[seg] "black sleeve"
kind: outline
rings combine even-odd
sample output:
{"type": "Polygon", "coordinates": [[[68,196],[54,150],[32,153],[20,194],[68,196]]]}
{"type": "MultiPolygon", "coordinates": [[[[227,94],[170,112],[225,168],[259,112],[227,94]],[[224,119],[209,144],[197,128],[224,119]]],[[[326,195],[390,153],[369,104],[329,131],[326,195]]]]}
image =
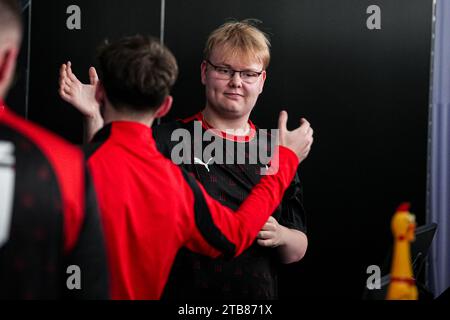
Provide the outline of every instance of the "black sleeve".
{"type": "Polygon", "coordinates": [[[306,215],[303,203],[303,188],[299,178],[298,174],[297,172],[288,189],[286,190],[281,206],[281,216],[279,220],[279,223],[286,227],[291,229],[295,229],[306,233],[306,215]]]}
{"type": "MultiPolygon", "coordinates": [[[[206,201],[205,196],[200,188],[196,179],[189,174],[189,172],[182,168],[183,177],[188,184],[194,195],[194,208],[193,208],[196,227],[197,227],[202,237],[209,245],[222,252],[224,258],[230,259],[235,255],[236,249],[235,245],[227,239],[218,226],[214,223],[209,206],[206,201]]],[[[206,252],[202,252],[202,250],[196,250],[192,247],[187,246],[191,250],[206,254],[206,252]]],[[[219,205],[222,210],[226,208],[219,205]]],[[[201,243],[203,241],[198,241],[197,237],[197,243],[201,243]]],[[[231,214],[231,209],[229,209],[229,213],[231,214]]],[[[192,239],[195,239],[194,234],[192,239]]]]}
{"type": "MultiPolygon", "coordinates": [[[[86,168],[85,181],[85,215],[75,247],[73,249],[66,258],[66,266],[74,265],[79,266],[81,277],[81,289],[75,289],[69,290],[66,285],[64,290],[66,298],[81,299],[109,299],[109,286],[108,282],[109,276],[107,267],[107,263],[104,240],[94,188],[89,174],[86,168]]],[[[67,280],[71,274],[66,274],[67,280]]]]}

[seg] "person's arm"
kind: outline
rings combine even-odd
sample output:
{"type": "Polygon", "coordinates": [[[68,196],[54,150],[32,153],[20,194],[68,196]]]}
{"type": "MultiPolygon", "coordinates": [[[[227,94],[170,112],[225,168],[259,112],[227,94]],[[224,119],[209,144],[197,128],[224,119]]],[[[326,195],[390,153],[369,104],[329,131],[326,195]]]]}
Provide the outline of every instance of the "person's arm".
{"type": "MultiPolygon", "coordinates": [[[[95,192],[90,177],[86,168],[85,180],[84,217],[75,246],[67,255],[65,259],[66,268],[69,266],[75,266],[79,267],[81,283],[81,288],[69,290],[66,285],[64,289],[64,297],[71,299],[99,299],[104,300],[110,298],[109,286],[108,282],[109,278],[104,240],[95,192]]],[[[65,277],[71,277],[67,273],[65,277]]]]}
{"type": "Polygon", "coordinates": [[[262,246],[266,247],[277,248],[281,262],[285,264],[296,262],[302,259],[305,254],[307,249],[308,241],[306,234],[301,231],[295,229],[291,229],[280,224],[272,217],[270,217],[259,233],[257,243],[262,246]]]}
{"type": "Polygon", "coordinates": [[[276,248],[279,254],[281,262],[286,264],[296,262],[302,259],[306,253],[308,242],[306,231],[306,216],[303,204],[303,198],[302,189],[298,175],[296,175],[285,195],[281,205],[281,215],[278,221],[271,216],[258,235],[258,244],[267,247],[276,248]]]}
{"type": "Polygon", "coordinates": [[[85,84],[81,83],[72,71],[71,66],[71,61],[66,64],[63,64],[60,69],[59,86],[59,93],[62,99],[69,103],[82,113],[84,117],[84,142],[87,143],[91,140],[97,131],[102,128],[104,123],[100,111],[100,105],[95,96],[96,88],[99,82],[95,67],[90,67],[89,72],[90,84],[85,84]]]}
{"type": "Polygon", "coordinates": [[[84,143],[89,143],[93,138],[98,131],[103,127],[104,123],[104,121],[100,113],[98,113],[91,116],[85,116],[84,119],[84,135],[83,139],[84,143]]]}
{"type": "Polygon", "coordinates": [[[280,147],[279,151],[280,165],[276,174],[264,176],[253,189],[237,211],[232,210],[210,196],[201,184],[190,175],[184,172],[185,178],[191,188],[193,196],[187,203],[192,203],[192,212],[195,222],[195,227],[190,231],[191,235],[186,247],[190,250],[215,257],[221,253],[228,257],[236,256],[240,254],[253,243],[259,231],[270,215],[280,203],[285,190],[289,185],[295,173],[298,162],[296,155],[288,148],[280,147]]]}
{"type": "Polygon", "coordinates": [[[278,247],[279,255],[280,253],[280,258],[282,263],[287,264],[300,261],[306,253],[308,244],[308,239],[305,233],[302,232],[295,229],[291,229],[281,226],[286,229],[283,236],[285,239],[285,244],[278,247]]]}
{"type": "Polygon", "coordinates": [[[286,128],[287,115],[284,111],[280,117],[280,145],[278,153],[278,170],[275,174],[264,176],[252,190],[250,194],[235,213],[209,196],[202,186],[193,178],[187,174],[185,175],[194,196],[193,210],[195,223],[190,240],[186,245],[191,250],[216,257],[221,252],[228,256],[234,256],[238,255],[251,245],[264,223],[279,204],[285,191],[290,184],[295,174],[298,163],[306,157],[312,143],[312,130],[307,122],[292,132],[288,132],[286,128]],[[209,248],[205,243],[211,246],[209,248]]]}

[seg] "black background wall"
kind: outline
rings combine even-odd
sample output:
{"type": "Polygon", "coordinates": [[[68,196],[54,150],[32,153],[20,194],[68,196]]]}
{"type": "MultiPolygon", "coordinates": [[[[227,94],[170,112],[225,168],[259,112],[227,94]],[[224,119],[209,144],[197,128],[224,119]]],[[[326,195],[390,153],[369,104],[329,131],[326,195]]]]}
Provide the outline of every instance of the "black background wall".
{"type": "Polygon", "coordinates": [[[6,102],[10,108],[11,108],[18,114],[24,117],[28,116],[27,111],[28,102],[27,100],[29,96],[28,94],[29,78],[29,39],[30,41],[29,27],[31,15],[31,11],[30,0],[21,0],[23,25],[23,35],[21,47],[19,54],[15,75],[11,89],[7,97],[6,102]]]}
{"type": "MultiPolygon", "coordinates": [[[[263,22],[261,28],[272,37],[272,57],[265,88],[252,115],[253,121],[261,127],[272,128],[276,126],[278,113],[282,108],[288,110],[292,128],[299,117],[307,117],[315,131],[315,142],[310,156],[301,166],[301,176],[304,186],[305,205],[308,211],[308,227],[309,247],[307,255],[301,262],[284,268],[281,281],[281,298],[316,297],[360,298],[367,279],[366,268],[371,264],[382,265],[391,242],[390,219],[400,201],[410,201],[419,225],[425,222],[427,156],[428,100],[432,14],[432,0],[385,0],[381,1],[349,0],[277,0],[217,1],[205,0],[187,1],[165,0],[164,40],[179,61],[180,77],[173,91],[175,102],[168,119],[189,116],[204,106],[204,90],[200,82],[200,68],[203,46],[209,32],[228,19],[257,18],[263,22]],[[376,4],[381,8],[381,30],[367,30],[367,7],[376,4]]],[[[160,36],[161,1],[132,0],[128,1],[82,1],[50,0],[33,2],[30,110],[30,118],[57,132],[73,142],[80,143],[82,138],[81,117],[57,96],[58,69],[61,62],[71,59],[75,71],[83,81],[88,81],[87,69],[95,60],[95,46],[104,38],[114,39],[127,34],[144,33],[160,36]],[[81,30],[67,30],[66,25],[66,7],[77,4],[82,12],[81,30]]]]}
{"type": "Polygon", "coordinates": [[[29,114],[31,119],[40,123],[75,143],[81,143],[83,138],[81,115],[58,97],[58,88],[59,66],[68,60],[72,61],[74,71],[84,83],[89,81],[88,68],[94,64],[98,45],[106,40],[113,40],[128,35],[133,35],[138,33],[149,34],[159,37],[160,31],[160,1],[131,0],[125,1],[98,0],[92,1],[53,0],[39,1],[34,0],[33,5],[32,19],[30,101],[29,114]],[[81,12],[81,30],[69,30],[66,26],[66,20],[72,15],[65,12],[70,5],[77,5],[81,12]]]}

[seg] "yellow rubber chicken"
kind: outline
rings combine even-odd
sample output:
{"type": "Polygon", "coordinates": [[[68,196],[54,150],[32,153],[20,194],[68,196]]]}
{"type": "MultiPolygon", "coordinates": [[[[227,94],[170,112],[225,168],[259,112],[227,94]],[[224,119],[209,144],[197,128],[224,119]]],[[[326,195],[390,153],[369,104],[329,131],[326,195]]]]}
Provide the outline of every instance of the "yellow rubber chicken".
{"type": "Polygon", "coordinates": [[[394,238],[394,246],[391,270],[391,277],[386,298],[388,300],[418,300],[418,293],[413,275],[410,248],[410,242],[415,240],[415,216],[409,212],[410,203],[403,203],[398,208],[391,221],[391,227],[394,238]]]}

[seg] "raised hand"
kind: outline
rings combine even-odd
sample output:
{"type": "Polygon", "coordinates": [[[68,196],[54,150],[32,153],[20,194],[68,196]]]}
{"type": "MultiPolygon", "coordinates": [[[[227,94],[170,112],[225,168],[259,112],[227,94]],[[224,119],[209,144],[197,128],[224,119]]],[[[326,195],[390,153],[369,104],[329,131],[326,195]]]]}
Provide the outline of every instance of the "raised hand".
{"type": "Polygon", "coordinates": [[[99,80],[95,68],[91,67],[89,71],[90,84],[85,84],[81,83],[72,71],[70,60],[67,64],[63,64],[60,69],[59,88],[59,93],[62,99],[71,104],[85,116],[91,118],[100,117],[100,107],[95,97],[96,87],[99,80]]]}
{"type": "Polygon", "coordinates": [[[299,162],[303,161],[308,155],[310,151],[313,140],[313,129],[311,128],[309,123],[306,119],[302,118],[300,127],[292,131],[287,130],[287,123],[288,115],[286,111],[282,111],[280,114],[278,123],[279,135],[279,144],[290,149],[296,153],[298,158],[299,158],[299,162]]]}

